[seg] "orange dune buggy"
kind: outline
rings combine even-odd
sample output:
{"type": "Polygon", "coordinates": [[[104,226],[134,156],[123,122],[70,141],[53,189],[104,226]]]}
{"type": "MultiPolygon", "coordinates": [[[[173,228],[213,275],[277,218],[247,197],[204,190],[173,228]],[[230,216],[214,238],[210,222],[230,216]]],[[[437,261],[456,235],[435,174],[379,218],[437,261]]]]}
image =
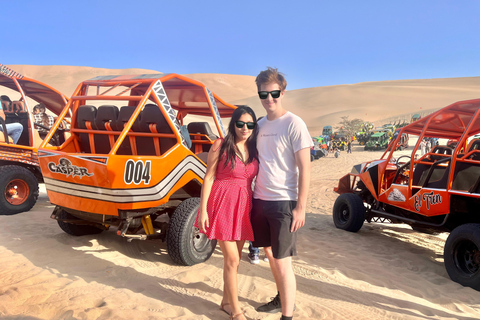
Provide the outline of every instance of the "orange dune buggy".
{"type": "Polygon", "coordinates": [[[444,264],[451,279],[465,286],[480,290],[480,140],[475,137],[480,131],[480,99],[457,102],[402,128],[395,141],[391,142],[387,150],[380,159],[354,166],[351,173],[341,178],[335,191],[340,194],[333,207],[333,219],[336,227],[347,231],[356,232],[361,228],[365,220],[369,222],[402,222],[411,225],[413,229],[430,232],[450,232],[444,248],[444,264]],[[439,145],[423,156],[420,152],[420,143],[425,138],[439,138],[443,141],[456,138],[458,142],[455,148],[439,145]],[[400,152],[395,150],[403,134],[416,138],[417,142],[411,152],[406,151],[400,152]]]}
{"type": "MultiPolygon", "coordinates": [[[[177,74],[149,74],[134,76],[103,76],[85,81],[78,86],[67,105],[60,115],[60,119],[72,112],[71,136],[56,150],[40,148],[39,159],[50,201],[56,206],[52,216],[66,233],[76,236],[99,233],[111,227],[115,228],[117,234],[130,240],[135,239],[141,240],[156,239],[166,240],[169,255],[177,264],[192,265],[207,260],[213,252],[216,242],[211,241],[194,226],[198,208],[201,186],[206,170],[206,160],[209,149],[216,138],[226,135],[221,117],[230,117],[236,107],[221,100],[201,83],[177,74]]],[[[55,127],[46,138],[44,144],[52,137],[55,127]]]]}
{"type": "MultiPolygon", "coordinates": [[[[54,115],[58,115],[64,108],[67,102],[66,96],[49,86],[36,80],[24,76],[0,63],[0,94],[8,96],[12,101],[2,100],[2,109],[5,115],[5,119],[0,117],[0,125],[12,123],[19,123],[24,128],[16,145],[6,132],[5,126],[0,134],[0,215],[10,215],[30,210],[36,203],[39,193],[38,183],[43,181],[42,173],[40,169],[37,157],[37,150],[43,140],[35,126],[44,128],[46,132],[50,129],[35,121],[31,111],[36,104],[43,103],[48,111],[54,115]]],[[[53,131],[51,143],[58,144],[64,141],[66,128],[62,126],[53,131]]]]}

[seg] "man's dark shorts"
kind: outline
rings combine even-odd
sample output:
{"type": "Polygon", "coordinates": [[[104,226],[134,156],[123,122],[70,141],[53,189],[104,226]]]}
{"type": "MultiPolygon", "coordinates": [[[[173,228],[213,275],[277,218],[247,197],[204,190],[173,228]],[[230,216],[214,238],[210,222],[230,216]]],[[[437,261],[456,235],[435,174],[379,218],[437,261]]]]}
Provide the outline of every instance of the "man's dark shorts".
{"type": "Polygon", "coordinates": [[[293,210],[296,206],[296,201],[266,201],[257,199],[253,199],[253,206],[251,214],[251,221],[254,233],[255,240],[252,244],[256,247],[272,247],[273,258],[280,259],[292,256],[296,256],[296,232],[290,232],[293,218],[293,210]]]}

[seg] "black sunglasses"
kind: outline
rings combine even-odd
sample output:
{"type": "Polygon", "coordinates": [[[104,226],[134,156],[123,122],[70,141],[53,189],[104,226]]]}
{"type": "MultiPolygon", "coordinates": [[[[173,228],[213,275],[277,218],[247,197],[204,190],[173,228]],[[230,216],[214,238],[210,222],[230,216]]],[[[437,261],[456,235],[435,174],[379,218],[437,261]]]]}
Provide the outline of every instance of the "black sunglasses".
{"type": "Polygon", "coordinates": [[[235,123],[237,128],[243,128],[245,124],[247,125],[247,129],[252,130],[255,128],[256,124],[255,122],[250,122],[236,121],[235,123]]]}
{"type": "Polygon", "coordinates": [[[258,91],[258,96],[259,94],[260,99],[267,99],[269,93],[270,95],[271,93],[272,98],[279,98],[281,91],[282,90],[274,90],[272,91],[258,91]]]}

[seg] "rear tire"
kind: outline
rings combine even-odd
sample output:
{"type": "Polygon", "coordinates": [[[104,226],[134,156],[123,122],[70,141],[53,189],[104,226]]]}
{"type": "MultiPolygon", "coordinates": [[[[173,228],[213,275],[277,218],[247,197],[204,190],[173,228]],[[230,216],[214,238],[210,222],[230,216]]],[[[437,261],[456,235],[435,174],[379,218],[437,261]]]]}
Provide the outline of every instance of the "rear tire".
{"type": "Polygon", "coordinates": [[[449,236],[446,241],[444,249],[444,263],[448,274],[452,280],[464,286],[470,287],[476,290],[480,290],[480,224],[465,224],[454,229],[449,236]]]}
{"type": "Polygon", "coordinates": [[[334,223],[337,228],[345,230],[351,232],[357,232],[362,227],[365,220],[365,208],[362,199],[358,195],[351,193],[344,193],[339,196],[336,200],[333,209],[333,217],[334,223]]]}
{"type": "Polygon", "coordinates": [[[94,226],[69,223],[60,220],[81,220],[70,214],[63,209],[57,207],[56,210],[60,210],[57,216],[59,220],[57,222],[61,229],[66,233],[75,236],[81,236],[101,233],[104,230],[94,226]]]}
{"type": "Polygon", "coordinates": [[[199,232],[199,229],[194,226],[200,204],[200,198],[189,198],[180,203],[171,217],[167,235],[167,250],[172,260],[176,263],[182,265],[189,266],[204,262],[210,258],[216,246],[217,240],[209,240],[205,234],[199,232]]]}
{"type": "Polygon", "coordinates": [[[39,188],[37,179],[33,173],[27,169],[23,167],[15,165],[0,166],[0,215],[11,215],[16,214],[30,210],[35,204],[39,195],[39,188]]]}

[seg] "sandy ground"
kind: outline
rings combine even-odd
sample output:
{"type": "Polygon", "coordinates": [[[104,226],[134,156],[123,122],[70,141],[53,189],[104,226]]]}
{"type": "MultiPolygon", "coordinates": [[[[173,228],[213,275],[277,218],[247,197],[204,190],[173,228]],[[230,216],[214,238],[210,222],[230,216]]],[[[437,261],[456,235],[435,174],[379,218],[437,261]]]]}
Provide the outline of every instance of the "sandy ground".
{"type": "MultiPolygon", "coordinates": [[[[0,216],[0,319],[228,319],[227,315],[218,309],[222,293],[222,256],[218,247],[212,257],[205,263],[190,267],[174,266],[166,251],[166,244],[153,241],[126,241],[111,230],[95,236],[73,237],[65,234],[49,216],[53,208],[43,190],[36,206],[31,211],[13,216],[0,216]]],[[[450,280],[443,265],[443,247],[447,234],[429,235],[418,233],[403,225],[366,223],[358,233],[349,233],[335,228],[331,214],[336,195],[333,190],[339,178],[348,172],[354,164],[379,157],[382,153],[359,151],[363,148],[355,145],[353,154],[342,153],[338,159],[331,155],[313,162],[306,226],[299,231],[298,256],[293,260],[298,286],[295,319],[480,319],[480,292],[464,287],[450,280]]],[[[279,319],[281,314],[259,314],[254,308],[267,301],[277,293],[267,262],[261,261],[259,265],[250,265],[246,245],[238,276],[240,301],[249,319],[279,319]]]]}

